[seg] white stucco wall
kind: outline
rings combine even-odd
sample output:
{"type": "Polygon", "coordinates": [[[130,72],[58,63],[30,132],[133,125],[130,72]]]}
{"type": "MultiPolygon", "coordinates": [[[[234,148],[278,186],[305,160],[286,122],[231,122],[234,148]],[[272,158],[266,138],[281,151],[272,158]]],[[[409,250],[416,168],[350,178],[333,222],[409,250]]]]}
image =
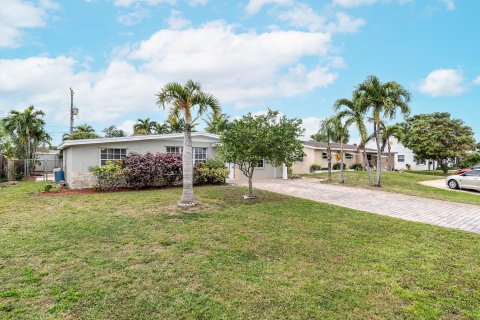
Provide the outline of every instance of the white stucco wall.
{"type": "MultiPolygon", "coordinates": [[[[427,159],[424,164],[417,164],[417,161],[415,159],[415,155],[412,150],[407,148],[400,143],[393,137],[391,140],[392,145],[391,146],[391,151],[397,153],[395,156],[395,169],[400,170],[407,170],[407,164],[410,165],[410,170],[429,170],[428,161],[427,159]],[[404,155],[405,162],[399,162],[397,157],[404,155]]],[[[431,165],[429,169],[433,169],[433,165],[431,165]]]]}

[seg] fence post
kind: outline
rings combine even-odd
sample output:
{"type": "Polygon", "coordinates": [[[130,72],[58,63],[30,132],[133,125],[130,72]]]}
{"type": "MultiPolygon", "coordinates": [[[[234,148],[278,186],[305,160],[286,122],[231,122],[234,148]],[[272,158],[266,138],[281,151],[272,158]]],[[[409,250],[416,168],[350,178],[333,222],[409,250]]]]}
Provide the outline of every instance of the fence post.
{"type": "Polygon", "coordinates": [[[15,180],[14,169],[14,160],[8,159],[7,168],[7,177],[8,181],[13,181],[15,180]]]}

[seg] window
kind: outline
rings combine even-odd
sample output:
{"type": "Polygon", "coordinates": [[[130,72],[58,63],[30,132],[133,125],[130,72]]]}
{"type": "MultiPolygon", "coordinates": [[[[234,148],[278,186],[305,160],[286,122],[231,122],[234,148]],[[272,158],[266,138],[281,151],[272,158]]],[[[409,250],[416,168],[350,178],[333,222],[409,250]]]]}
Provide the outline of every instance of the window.
{"type": "Polygon", "coordinates": [[[322,159],[328,159],[328,157],[326,152],[323,152],[322,155],[322,159]]]}
{"type": "Polygon", "coordinates": [[[469,171],[463,174],[463,176],[472,176],[476,177],[480,176],[480,171],[476,170],[471,170],[473,171],[469,171]]]}
{"type": "Polygon", "coordinates": [[[425,165],[426,163],[426,161],[422,159],[423,160],[417,160],[416,163],[418,165],[425,165]]]}
{"type": "Polygon", "coordinates": [[[348,160],[353,159],[353,155],[350,153],[346,153],[345,155],[345,159],[350,159],[348,160]]]}
{"type": "Polygon", "coordinates": [[[403,155],[398,155],[398,162],[405,162],[405,156],[403,155]]]}
{"type": "Polygon", "coordinates": [[[262,159],[263,160],[259,160],[257,163],[256,168],[264,168],[264,160],[262,159]]]}
{"type": "Polygon", "coordinates": [[[168,146],[166,147],[167,153],[168,154],[182,154],[183,152],[183,147],[175,146],[168,146]]]}
{"type": "Polygon", "coordinates": [[[207,148],[202,148],[196,147],[194,148],[193,149],[193,154],[194,164],[199,163],[205,163],[207,159],[207,148]]]}
{"type": "Polygon", "coordinates": [[[127,149],[113,148],[102,148],[101,151],[101,158],[100,156],[101,164],[102,166],[106,164],[107,161],[118,160],[120,160],[126,157],[127,153],[127,149]]]}

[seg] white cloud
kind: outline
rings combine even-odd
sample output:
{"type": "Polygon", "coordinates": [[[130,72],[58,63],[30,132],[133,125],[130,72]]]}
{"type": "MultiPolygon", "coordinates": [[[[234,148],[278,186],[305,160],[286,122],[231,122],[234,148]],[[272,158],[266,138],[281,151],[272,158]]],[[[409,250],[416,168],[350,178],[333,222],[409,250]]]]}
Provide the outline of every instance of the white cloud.
{"type": "Polygon", "coordinates": [[[124,131],[129,135],[133,134],[133,125],[137,122],[133,120],[127,120],[125,121],[117,127],[119,129],[124,131]]]}
{"type": "Polygon", "coordinates": [[[313,117],[302,118],[302,127],[305,131],[303,136],[305,140],[309,140],[311,135],[312,135],[318,132],[320,128],[321,123],[324,119],[323,118],[313,117]]]}
{"type": "Polygon", "coordinates": [[[251,14],[255,14],[259,12],[263,7],[264,6],[270,4],[283,5],[290,4],[294,1],[290,0],[249,0],[249,1],[245,9],[246,9],[247,13],[251,14]]]}
{"type": "Polygon", "coordinates": [[[191,6],[195,7],[199,6],[203,6],[207,4],[208,2],[208,0],[188,0],[188,4],[191,6]]]}
{"type": "Polygon", "coordinates": [[[370,5],[378,1],[376,0],[333,0],[333,4],[336,5],[344,7],[353,7],[365,5],[370,5]]]}
{"type": "Polygon", "coordinates": [[[36,5],[30,2],[21,0],[0,1],[0,48],[13,48],[21,45],[24,29],[30,29],[44,27],[46,26],[47,11],[50,10],[57,9],[58,5],[52,1],[44,0],[41,1],[36,5]]]}
{"type": "Polygon", "coordinates": [[[445,96],[454,96],[462,94],[466,91],[465,80],[461,71],[457,69],[439,69],[433,71],[424,79],[420,82],[419,88],[422,93],[427,94],[434,97],[445,96]]]}
{"type": "Polygon", "coordinates": [[[332,32],[347,33],[352,33],[357,32],[359,28],[365,25],[365,21],[363,19],[359,18],[353,18],[347,14],[342,12],[337,12],[336,15],[337,21],[330,24],[329,27],[332,32]]]}
{"type": "Polygon", "coordinates": [[[447,10],[452,11],[456,9],[455,1],[453,0],[438,0],[443,3],[444,3],[447,9],[447,10]]]}
{"type": "Polygon", "coordinates": [[[480,85],[480,75],[476,77],[473,81],[474,84],[476,85],[480,85]]]}
{"type": "Polygon", "coordinates": [[[146,4],[152,6],[153,6],[164,3],[172,5],[176,4],[176,0],[114,0],[114,4],[115,6],[124,7],[128,7],[137,4],[146,4]]]}
{"type": "Polygon", "coordinates": [[[124,14],[119,15],[117,19],[118,22],[122,24],[127,26],[131,26],[137,24],[150,17],[152,15],[151,14],[150,10],[139,5],[136,5],[134,9],[131,11],[124,14]]]}
{"type": "Polygon", "coordinates": [[[182,17],[182,16],[180,12],[175,10],[171,10],[170,15],[167,19],[167,23],[170,29],[178,30],[183,29],[190,26],[190,21],[182,17]]]}
{"type": "Polygon", "coordinates": [[[0,111],[33,104],[47,112],[48,120],[63,125],[68,123],[69,87],[75,88],[75,103],[80,109],[79,123],[92,122],[111,124],[117,119],[124,117],[134,118],[143,114],[154,113],[165,116],[155,104],[155,94],[166,81],[184,82],[191,78],[202,83],[205,90],[216,95],[222,103],[230,103],[238,107],[261,103],[272,97],[289,97],[301,95],[317,88],[329,86],[338,76],[326,65],[301,63],[304,57],[313,57],[327,61],[332,50],[330,45],[331,37],[328,33],[295,31],[245,32],[236,32],[232,26],[221,22],[213,22],[194,29],[176,30],[164,29],[154,34],[148,39],[133,47],[127,46],[117,51],[113,59],[105,69],[93,72],[82,70],[82,62],[69,57],[34,57],[23,59],[0,59],[0,111]]]}

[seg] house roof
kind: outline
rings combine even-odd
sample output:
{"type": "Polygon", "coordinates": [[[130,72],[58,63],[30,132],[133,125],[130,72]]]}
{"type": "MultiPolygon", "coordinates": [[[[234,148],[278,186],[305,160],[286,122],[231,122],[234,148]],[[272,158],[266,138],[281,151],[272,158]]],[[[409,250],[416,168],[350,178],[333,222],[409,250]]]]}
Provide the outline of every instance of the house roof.
{"type": "MultiPolygon", "coordinates": [[[[80,140],[67,140],[62,142],[58,147],[59,150],[62,150],[72,146],[83,145],[99,144],[110,143],[127,142],[138,141],[161,140],[165,140],[183,138],[185,134],[181,133],[176,133],[174,134],[146,135],[140,136],[117,137],[111,138],[82,139],[80,140]]],[[[219,141],[219,136],[214,134],[207,133],[201,132],[191,132],[192,139],[194,137],[205,137],[214,139],[219,141]]]]}
{"type": "MultiPolygon", "coordinates": [[[[309,148],[325,150],[327,149],[327,142],[307,141],[303,142],[303,143],[305,147],[309,147],[309,148]]],[[[343,147],[344,151],[358,152],[358,146],[354,144],[355,145],[349,144],[343,144],[343,147]]],[[[341,144],[339,143],[330,143],[330,148],[333,150],[341,150],[341,144]]],[[[377,151],[376,149],[366,148],[367,153],[376,153],[377,151]]]]}

